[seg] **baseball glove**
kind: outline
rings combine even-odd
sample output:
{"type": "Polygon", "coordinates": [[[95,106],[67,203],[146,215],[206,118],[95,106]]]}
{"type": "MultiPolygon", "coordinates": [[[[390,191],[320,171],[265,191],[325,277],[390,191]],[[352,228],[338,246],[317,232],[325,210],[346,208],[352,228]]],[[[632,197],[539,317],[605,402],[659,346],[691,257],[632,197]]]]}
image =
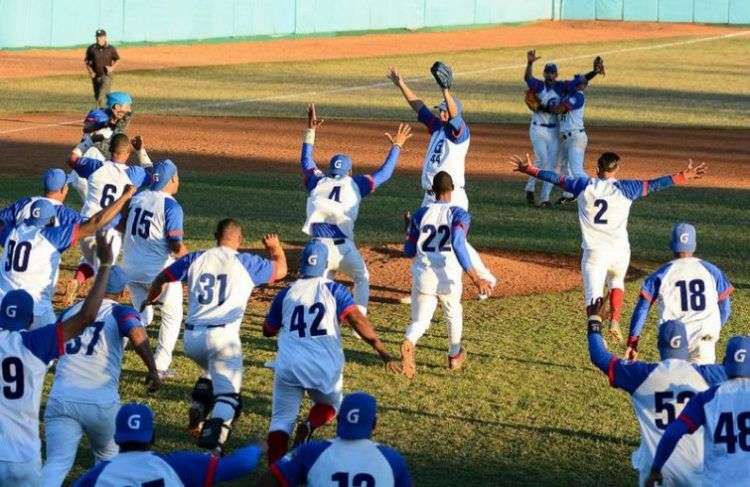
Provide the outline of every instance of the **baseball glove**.
{"type": "Polygon", "coordinates": [[[525,98],[524,100],[527,106],[532,112],[536,112],[541,110],[542,106],[541,102],[536,93],[532,89],[528,89],[525,94],[525,98]]]}
{"type": "Polygon", "coordinates": [[[604,62],[603,58],[600,56],[598,56],[594,59],[593,64],[593,70],[598,74],[602,76],[606,75],[605,69],[604,62]]]}
{"type": "Polygon", "coordinates": [[[453,84],[453,76],[451,68],[447,65],[437,60],[432,66],[430,70],[436,81],[439,86],[443,89],[450,89],[453,84]]]}

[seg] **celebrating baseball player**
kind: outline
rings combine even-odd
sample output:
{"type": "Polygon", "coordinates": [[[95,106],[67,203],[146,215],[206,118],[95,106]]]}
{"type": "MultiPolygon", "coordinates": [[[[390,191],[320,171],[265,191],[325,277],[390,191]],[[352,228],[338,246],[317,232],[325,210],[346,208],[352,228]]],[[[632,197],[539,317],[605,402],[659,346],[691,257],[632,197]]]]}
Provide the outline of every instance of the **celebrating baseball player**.
{"type": "Polygon", "coordinates": [[[370,440],[377,423],[377,403],[375,397],[363,392],[349,394],[343,399],[337,420],[337,437],[331,440],[307,442],[272,465],[269,474],[259,483],[265,487],[272,487],[306,485],[310,487],[330,486],[332,481],[341,485],[411,487],[412,482],[408,467],[402,456],[395,450],[370,440]]]}
{"type": "MultiPolygon", "coordinates": [[[[529,133],[535,160],[535,165],[543,170],[556,171],[559,151],[560,133],[558,115],[545,108],[555,106],[572,91],[576,89],[575,81],[557,81],[558,69],[556,64],[550,63],[545,65],[543,73],[543,80],[533,77],[533,63],[541,58],[536,55],[536,50],[529,50],[527,54],[527,64],[524,75],[524,79],[528,87],[525,100],[528,107],[532,112],[532,116],[529,133]]],[[[540,194],[540,207],[551,207],[549,200],[553,184],[542,181],[542,188],[540,194]]],[[[527,201],[532,207],[535,203],[535,191],[537,178],[529,177],[525,188],[527,201]]],[[[594,61],[594,69],[584,76],[589,81],[598,74],[605,75],[604,63],[601,57],[597,57],[594,61]]]]}
{"type": "MultiPolygon", "coordinates": [[[[85,432],[96,463],[110,459],[118,453],[118,447],[114,441],[115,417],[120,408],[119,384],[123,355],[123,337],[128,339],[148,370],[147,381],[152,392],[159,388],[160,382],[155,362],[149,346],[148,336],[136,311],[131,307],[118,304],[122,296],[127,280],[124,272],[116,265],[110,271],[104,299],[93,324],[87,328],[83,334],[65,343],[65,353],[56,364],[55,376],[44,413],[46,448],[46,461],[42,470],[43,487],[60,487],[74,463],[82,434],[85,432]]],[[[84,303],[78,303],[64,313],[63,320],[79,312],[84,303]]]]}
{"type": "Polygon", "coordinates": [[[30,217],[24,220],[16,227],[4,226],[0,232],[0,244],[4,247],[0,263],[0,296],[14,289],[23,289],[33,296],[35,317],[32,327],[45,325],[56,321],[52,302],[59,273],[59,267],[62,253],[76,243],[78,239],[93,236],[96,231],[104,227],[115,218],[134,192],[134,187],[128,186],[121,197],[83,223],[70,223],[53,226],[58,213],[54,205],[41,197],[30,205],[30,217]]]}
{"type": "Polygon", "coordinates": [[[686,434],[693,434],[702,428],[702,432],[697,435],[705,444],[701,474],[688,485],[721,486],[750,486],[750,442],[748,438],[750,431],[750,356],[750,336],[734,336],[727,343],[724,364],[729,380],[693,396],[677,419],[668,426],[658,445],[646,486],[667,485],[663,481],[668,476],[668,467],[690,437],[684,438],[686,434]]]}
{"type": "Polygon", "coordinates": [[[380,168],[371,175],[362,175],[350,176],[352,169],[352,159],[344,154],[336,154],[331,159],[326,174],[319,170],[313,159],[313,153],[316,131],[325,121],[317,118],[314,103],[308,106],[308,126],[302,146],[301,167],[306,188],[309,194],[307,201],[307,218],[302,230],[328,247],[328,258],[329,272],[340,271],[351,277],[354,283],[354,298],[362,313],[366,315],[369,298],[369,272],[354,240],[354,228],[362,199],[371,194],[390,179],[394,171],[403,145],[412,136],[410,125],[401,124],[394,136],[386,134],[392,145],[385,161],[380,168]]]}
{"type": "Polygon", "coordinates": [[[221,451],[230,434],[233,421],[239,416],[242,407],[240,392],[243,370],[242,346],[239,333],[248,300],[254,288],[284,278],[287,273],[286,258],[277,235],[270,234],[263,237],[263,243],[271,256],[270,260],[252,254],[239,251],[243,243],[242,227],[235,219],[224,219],[218,223],[215,235],[218,246],[208,250],[189,253],[166,268],[154,279],[145,304],[152,304],[164,293],[163,288],[170,285],[180,286],[179,281],[186,281],[188,289],[188,315],[185,327],[184,340],[185,354],[201,367],[203,373],[194,386],[188,429],[198,437],[198,446],[221,451]]]}
{"type": "Polygon", "coordinates": [[[442,305],[448,325],[449,346],[448,351],[448,365],[451,370],[459,369],[466,358],[466,351],[461,345],[463,325],[462,290],[462,270],[466,272],[482,294],[489,296],[493,284],[482,278],[469,258],[466,241],[471,218],[467,211],[453,204],[452,197],[454,186],[451,176],[446,172],[441,171],[435,175],[431,190],[437,200],[420,208],[413,215],[404,249],[405,256],[414,258],[412,266],[411,323],[407,329],[401,348],[403,372],[409,378],[413,378],[416,372],[415,357],[416,343],[428,329],[439,300],[442,305]]]}
{"type": "MultiPolygon", "coordinates": [[[[143,326],[150,325],[154,317],[153,306],[144,306],[151,284],[161,271],[187,252],[183,239],[183,209],[173,196],[178,192],[180,183],[176,165],[168,158],[154,164],[151,176],[152,181],[148,189],[140,192],[132,199],[127,210],[127,217],[121,219],[119,229],[123,235],[123,255],[122,268],[128,279],[128,290],[134,307],[142,311],[143,326]]],[[[167,284],[160,299],[161,319],[157,347],[154,353],[157,367],[162,378],[171,377],[170,366],[175,345],[178,339],[183,315],[181,282],[167,284]]]]}
{"type": "Polygon", "coordinates": [[[262,454],[262,448],[257,445],[247,445],[223,457],[198,452],[180,451],[164,454],[156,453],[150,450],[155,441],[154,414],[147,405],[135,403],[130,403],[122,406],[117,414],[114,440],[119,447],[119,454],[109,460],[100,462],[75,482],[72,487],[121,486],[148,487],[170,486],[181,487],[203,487],[239,479],[249,474],[255,469],[262,454]]]}
{"type": "MultiPolygon", "coordinates": [[[[628,392],[641,429],[641,445],[632,455],[632,465],[640,474],[639,485],[643,486],[648,476],[657,445],[667,427],[680,413],[689,399],[697,393],[726,380],[727,375],[722,365],[696,365],[689,363],[688,338],[685,325],[679,321],[668,320],[659,328],[658,345],[661,359],[659,363],[632,362],[620,359],[608,351],[602,334],[602,312],[605,302],[599,297],[588,309],[588,343],[591,362],[608,376],[610,385],[628,392]]],[[[694,437],[680,443],[679,452],[664,468],[665,485],[697,485],[702,466],[703,438],[694,437]]]]}
{"type": "Polygon", "coordinates": [[[573,179],[534,167],[529,154],[524,158],[513,156],[511,163],[514,170],[554,184],[573,194],[578,203],[578,214],[582,237],[582,270],[584,290],[584,306],[588,306],[596,299],[602,296],[605,284],[609,290],[610,314],[609,331],[613,338],[622,343],[620,324],[624,302],[624,282],[630,259],[630,248],[627,226],[631,206],[637,199],[695,178],[701,178],[708,168],[703,162],[695,166],[691,160],[684,171],[650,180],[615,180],[620,164],[620,157],[612,152],[604,152],[598,160],[596,177],[584,177],[573,179]]]}
{"type": "Polygon", "coordinates": [[[107,243],[103,233],[99,232],[97,236],[97,255],[102,263],[90,293],[77,313],[61,321],[29,330],[35,315],[33,297],[22,289],[13,290],[5,294],[0,305],[0,367],[2,371],[3,386],[0,393],[0,486],[37,486],[41,484],[41,443],[39,435],[39,413],[44,379],[50,362],[66,353],[65,342],[78,336],[95,320],[104,296],[113,256],[111,246],[107,243]]]}
{"type": "Polygon", "coordinates": [[[658,303],[659,323],[677,319],[684,323],[688,332],[690,360],[700,364],[710,364],[715,362],[715,348],[721,329],[728,320],[731,312],[731,302],[730,297],[734,289],[722,271],[712,264],[693,256],[697,246],[696,230],[691,224],[681,223],[674,226],[670,246],[675,258],[647,277],[641,289],[639,300],[632,316],[628,344],[627,357],[634,360],[637,355],[638,342],[651,306],[654,302],[658,303]]]}
{"type": "Polygon", "coordinates": [[[290,434],[297,418],[306,391],[314,402],[306,420],[297,425],[294,443],[295,447],[310,438],[314,430],[332,421],[342,401],[344,357],[342,348],[340,324],[346,320],[366,343],[375,350],[391,372],[400,372],[400,367],[391,358],[366,316],[362,313],[346,287],[327,278],[329,246],[316,238],[306,244],[301,257],[300,278],[291,285],[281,290],[274,299],[267,315],[263,330],[267,337],[278,335],[278,348],[274,368],[274,383],[271,420],[267,439],[269,464],[274,463],[286,453],[290,434]]]}
{"type": "MultiPolygon", "coordinates": [[[[390,67],[386,76],[400,89],[406,101],[417,114],[417,118],[429,129],[430,137],[423,165],[421,184],[425,194],[422,202],[422,206],[435,202],[436,198],[432,190],[433,180],[436,174],[442,171],[450,175],[455,187],[452,198],[453,205],[468,211],[469,202],[465,189],[465,161],[470,143],[470,135],[469,128],[463,117],[463,109],[461,101],[452,94],[453,75],[450,67],[439,61],[433,64],[431,71],[443,95],[443,101],[435,108],[439,111],[438,116],[434,115],[424,103],[408,86],[396,68],[390,67]]],[[[497,280],[485,266],[476,250],[467,242],[466,248],[473,267],[485,281],[489,282],[493,289],[497,280]]],[[[408,213],[405,217],[408,232],[410,218],[408,213]]],[[[480,299],[486,298],[486,294],[479,294],[480,299]]]]}

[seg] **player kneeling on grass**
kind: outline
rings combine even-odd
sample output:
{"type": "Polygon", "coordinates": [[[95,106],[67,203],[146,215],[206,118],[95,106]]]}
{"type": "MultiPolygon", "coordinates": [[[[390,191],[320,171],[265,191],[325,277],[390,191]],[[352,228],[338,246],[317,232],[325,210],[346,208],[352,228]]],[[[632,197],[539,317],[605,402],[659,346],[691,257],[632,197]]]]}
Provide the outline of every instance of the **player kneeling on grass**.
{"type": "MultiPolygon", "coordinates": [[[[120,267],[114,266],[110,272],[104,300],[92,325],[86,328],[85,333],[65,343],[65,352],[56,365],[55,376],[45,410],[46,461],[42,470],[43,487],[58,487],[62,485],[75,460],[82,433],[86,433],[96,463],[112,458],[118,451],[114,438],[115,418],[120,406],[119,385],[123,356],[123,338],[128,338],[134,349],[148,369],[147,382],[152,392],[158,389],[160,382],[155,362],[149,346],[148,336],[135,309],[118,304],[124,291],[127,279],[120,267]]],[[[84,303],[78,303],[63,314],[63,319],[79,312],[84,303]]]]}
{"type": "MultiPolygon", "coordinates": [[[[694,395],[726,380],[727,375],[722,365],[697,365],[689,363],[688,338],[685,325],[678,321],[669,321],[662,324],[659,330],[658,343],[661,361],[657,363],[631,362],[619,358],[608,351],[601,333],[603,302],[599,297],[588,309],[588,343],[591,362],[609,377],[610,386],[622,389],[629,393],[641,429],[641,445],[632,455],[632,465],[640,474],[639,485],[643,485],[647,479],[656,450],[656,446],[667,428],[680,413],[687,402],[694,395]]],[[[702,465],[704,445],[703,438],[696,436],[680,443],[679,452],[664,468],[665,485],[689,486],[698,484],[702,465]]]]}
{"type": "Polygon", "coordinates": [[[317,240],[312,240],[304,247],[301,258],[300,278],[290,286],[281,290],[274,299],[267,315],[263,330],[265,336],[278,336],[278,350],[274,367],[274,382],[272,414],[267,442],[269,463],[275,462],[287,452],[289,437],[299,412],[304,394],[308,392],[314,402],[307,419],[298,425],[294,442],[295,447],[309,439],[315,429],[332,421],[342,401],[344,357],[341,340],[340,322],[346,320],[354,329],[379,355],[390,372],[400,372],[400,366],[392,360],[366,316],[361,312],[346,287],[327,278],[328,247],[317,240]]]}
{"type": "Polygon", "coordinates": [[[285,277],[287,272],[286,258],[277,235],[269,234],[262,239],[271,256],[271,260],[240,251],[243,241],[242,228],[238,221],[228,218],[219,222],[215,234],[217,246],[208,250],[189,253],[162,271],[153,282],[145,305],[155,303],[165,286],[178,281],[186,281],[188,289],[188,315],[183,339],[185,354],[201,367],[202,372],[193,389],[188,429],[198,440],[198,446],[212,450],[221,451],[231,432],[231,425],[241,412],[242,407],[240,391],[243,371],[243,360],[240,329],[249,297],[256,286],[268,284],[285,277]]]}
{"type": "Polygon", "coordinates": [[[630,359],[636,359],[638,342],[650,308],[654,301],[658,303],[659,323],[674,319],[678,319],[684,323],[688,331],[690,358],[695,363],[710,364],[715,362],[715,348],[721,329],[728,320],[731,312],[731,304],[730,297],[734,289],[722,271],[712,264],[693,256],[697,246],[696,230],[691,224],[681,223],[673,227],[671,246],[675,259],[662,266],[645,280],[640,293],[640,297],[632,316],[626,356],[630,359]]]}
{"type": "Polygon", "coordinates": [[[263,487],[270,487],[307,485],[309,487],[347,486],[411,487],[412,482],[408,467],[402,456],[394,450],[371,440],[377,421],[377,405],[375,397],[363,392],[349,394],[343,399],[337,420],[337,437],[331,440],[312,441],[302,445],[272,465],[269,472],[258,484],[263,487]]]}
{"type": "Polygon", "coordinates": [[[513,156],[510,163],[516,171],[554,184],[570,192],[577,201],[579,222],[582,236],[582,273],[584,289],[584,307],[603,295],[605,286],[609,289],[610,313],[610,335],[619,342],[623,341],[620,323],[624,301],[624,283],[630,260],[630,247],[627,225],[632,204],[638,199],[678,184],[684,184],[687,180],[702,177],[707,168],[703,163],[694,166],[691,159],[686,169],[680,172],[650,180],[615,180],[620,164],[620,157],[612,152],[604,152],[598,160],[596,177],[567,178],[550,171],[541,170],[533,165],[528,153],[525,158],[513,156]]]}
{"type": "Polygon", "coordinates": [[[0,395],[0,486],[38,486],[41,482],[41,445],[39,427],[39,411],[45,376],[50,362],[66,353],[65,342],[78,336],[95,320],[103,299],[113,257],[111,246],[100,231],[97,235],[97,256],[102,263],[93,286],[78,313],[56,323],[29,330],[34,318],[34,302],[30,294],[18,288],[7,293],[0,304],[0,361],[3,385],[0,395]]]}
{"type": "Polygon", "coordinates": [[[245,476],[254,470],[262,453],[262,447],[255,445],[247,445],[226,456],[220,457],[206,453],[180,451],[164,454],[156,453],[150,450],[155,441],[154,416],[150,408],[144,404],[130,403],[122,406],[117,414],[116,421],[115,442],[119,445],[120,453],[110,460],[99,463],[74,483],[74,487],[118,486],[158,487],[200,487],[211,486],[216,483],[233,481],[245,476]]]}
{"type": "Polygon", "coordinates": [[[407,377],[411,378],[416,374],[415,355],[416,343],[428,329],[439,300],[442,305],[448,324],[449,347],[448,352],[448,367],[454,370],[460,368],[466,357],[466,351],[461,345],[463,322],[463,310],[461,302],[463,288],[462,279],[462,270],[466,272],[482,294],[489,296],[492,291],[492,283],[482,278],[473,266],[466,248],[466,240],[470,223],[469,212],[451,204],[451,199],[454,188],[451,176],[446,172],[439,172],[434,176],[432,188],[435,200],[416,211],[412,217],[404,249],[405,256],[414,258],[412,267],[411,321],[401,347],[403,370],[407,377]]]}

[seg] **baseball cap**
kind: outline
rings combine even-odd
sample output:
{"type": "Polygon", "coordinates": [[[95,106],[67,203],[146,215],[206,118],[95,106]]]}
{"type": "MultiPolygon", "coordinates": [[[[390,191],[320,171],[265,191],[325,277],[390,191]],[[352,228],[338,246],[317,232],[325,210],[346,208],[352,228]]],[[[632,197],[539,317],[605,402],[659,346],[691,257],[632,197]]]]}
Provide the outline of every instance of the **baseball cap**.
{"type": "Polygon", "coordinates": [[[301,274],[306,277],[320,277],[324,275],[327,269],[328,257],[328,249],[319,239],[313,239],[306,244],[302,252],[300,270],[301,274]]]}
{"type": "Polygon", "coordinates": [[[5,294],[0,305],[0,328],[7,330],[16,331],[24,330],[29,328],[33,320],[34,303],[30,294],[24,290],[18,289],[14,289],[5,294]]]}
{"type": "Polygon", "coordinates": [[[45,192],[53,192],[58,191],[67,185],[67,174],[62,170],[58,168],[48,168],[43,175],[43,187],[45,192]]]}
{"type": "Polygon", "coordinates": [[[110,109],[114,107],[114,105],[130,105],[133,101],[131,97],[128,93],[122,92],[110,92],[106,98],[106,104],[110,109]]]}
{"type": "MultiPolygon", "coordinates": [[[[459,114],[463,113],[463,105],[460,99],[454,95],[453,98],[457,108],[459,114]]],[[[448,111],[447,104],[444,99],[443,101],[438,104],[435,108],[441,111],[448,111]]]]}
{"type": "Polygon", "coordinates": [[[125,273],[120,266],[116,265],[111,267],[106,286],[105,292],[109,294],[119,294],[123,292],[128,281],[127,277],[125,273]]]}
{"type": "Polygon", "coordinates": [[[574,85],[576,86],[583,83],[584,84],[588,84],[588,80],[585,75],[580,74],[576,74],[573,79],[574,85]]]}
{"type": "Polygon", "coordinates": [[[154,419],[152,410],[146,404],[134,403],[128,403],[121,407],[116,417],[116,430],[114,436],[115,442],[119,445],[126,443],[151,443],[154,435],[154,419]]]}
{"type": "Polygon", "coordinates": [[[95,36],[98,37],[106,36],[107,34],[105,30],[103,29],[99,29],[95,32],[95,36]]]}
{"type": "Polygon", "coordinates": [[[377,406],[376,399],[371,395],[361,391],[346,395],[343,400],[338,414],[337,431],[337,436],[342,439],[353,440],[370,438],[374,429],[377,412],[377,406]]]}
{"type": "Polygon", "coordinates": [[[152,182],[150,188],[156,191],[163,189],[177,173],[177,166],[169,159],[165,159],[157,162],[153,166],[153,171],[151,176],[152,182]]]}
{"type": "Polygon", "coordinates": [[[657,343],[660,354],[662,360],[671,359],[680,359],[687,360],[689,357],[687,332],[684,324],[678,320],[670,320],[663,323],[659,326],[658,339],[657,343]]]}
{"type": "Polygon", "coordinates": [[[686,223],[678,223],[673,227],[670,246],[671,250],[675,252],[694,252],[697,247],[697,239],[696,230],[693,225],[686,223]]]}
{"type": "Polygon", "coordinates": [[[729,377],[750,377],[750,357],[747,356],[750,351],[750,336],[733,336],[727,344],[724,362],[724,366],[729,377]]]}
{"type": "Polygon", "coordinates": [[[332,176],[344,176],[348,174],[351,170],[353,164],[351,159],[348,155],[342,154],[336,154],[330,159],[328,174],[332,176]]]}
{"type": "Polygon", "coordinates": [[[557,73],[558,71],[557,65],[554,63],[547,63],[544,68],[544,72],[547,73],[557,73]]]}
{"type": "Polygon", "coordinates": [[[31,216],[24,221],[24,224],[41,227],[48,225],[52,219],[56,216],[56,210],[53,204],[45,199],[38,199],[32,203],[30,211],[31,216]]]}
{"type": "Polygon", "coordinates": [[[89,132],[97,130],[102,128],[108,125],[110,117],[108,113],[105,110],[97,108],[92,110],[88,112],[85,118],[83,123],[84,131],[89,132]]]}

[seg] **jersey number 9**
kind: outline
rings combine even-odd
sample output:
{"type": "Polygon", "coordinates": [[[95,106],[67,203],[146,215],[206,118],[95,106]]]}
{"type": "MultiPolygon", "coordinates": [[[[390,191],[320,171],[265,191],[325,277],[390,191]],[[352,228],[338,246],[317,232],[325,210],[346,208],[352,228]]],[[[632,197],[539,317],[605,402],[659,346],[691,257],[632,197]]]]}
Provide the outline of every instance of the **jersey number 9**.
{"type": "Polygon", "coordinates": [[[1,389],[5,398],[12,400],[21,398],[24,394],[24,371],[21,359],[12,356],[4,359],[1,364],[2,380],[5,384],[1,389]]]}

